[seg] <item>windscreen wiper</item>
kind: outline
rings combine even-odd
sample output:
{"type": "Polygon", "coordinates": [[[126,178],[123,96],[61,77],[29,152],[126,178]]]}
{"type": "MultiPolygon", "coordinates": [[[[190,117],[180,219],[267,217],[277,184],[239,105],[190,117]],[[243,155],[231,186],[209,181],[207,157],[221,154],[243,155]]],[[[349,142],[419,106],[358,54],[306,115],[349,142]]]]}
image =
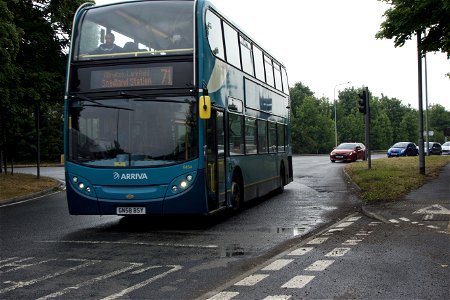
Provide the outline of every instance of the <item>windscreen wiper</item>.
{"type": "Polygon", "coordinates": [[[126,92],[122,91],[120,91],[119,94],[121,97],[128,98],[136,98],[143,99],[145,98],[139,95],[126,92]]]}

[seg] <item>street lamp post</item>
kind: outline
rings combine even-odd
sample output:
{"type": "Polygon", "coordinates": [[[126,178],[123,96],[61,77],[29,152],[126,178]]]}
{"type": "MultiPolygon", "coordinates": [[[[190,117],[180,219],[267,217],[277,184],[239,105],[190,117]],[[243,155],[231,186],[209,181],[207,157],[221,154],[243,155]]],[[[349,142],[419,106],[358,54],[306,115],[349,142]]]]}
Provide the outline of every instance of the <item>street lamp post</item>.
{"type": "Polygon", "coordinates": [[[335,95],[336,87],[340,86],[341,85],[349,84],[351,82],[349,81],[347,82],[346,82],[335,85],[334,90],[333,98],[334,100],[334,113],[335,137],[335,146],[336,148],[338,144],[337,129],[337,115],[336,111],[337,111],[336,99],[335,95]]]}

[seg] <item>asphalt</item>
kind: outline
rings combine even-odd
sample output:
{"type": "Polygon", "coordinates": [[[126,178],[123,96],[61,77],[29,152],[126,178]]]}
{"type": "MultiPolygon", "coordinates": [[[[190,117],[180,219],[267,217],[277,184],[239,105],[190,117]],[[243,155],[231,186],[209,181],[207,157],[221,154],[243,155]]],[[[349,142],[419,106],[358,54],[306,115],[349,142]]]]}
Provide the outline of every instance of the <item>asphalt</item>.
{"type": "MultiPolygon", "coordinates": [[[[425,184],[419,188],[411,192],[398,201],[372,204],[366,204],[362,205],[362,211],[365,215],[378,220],[384,223],[393,223],[402,222],[406,220],[415,224],[435,224],[432,222],[445,222],[447,229],[447,233],[450,233],[450,164],[442,168],[438,177],[425,184]]],[[[65,185],[64,180],[64,167],[42,167],[40,172],[41,176],[49,177],[58,180],[59,185],[53,188],[30,195],[23,196],[12,199],[8,199],[0,200],[0,205],[8,204],[14,202],[18,202],[38,197],[55,192],[55,191],[64,189],[65,185]]],[[[36,174],[36,168],[31,167],[29,168],[16,168],[15,172],[24,173],[36,174]]]]}

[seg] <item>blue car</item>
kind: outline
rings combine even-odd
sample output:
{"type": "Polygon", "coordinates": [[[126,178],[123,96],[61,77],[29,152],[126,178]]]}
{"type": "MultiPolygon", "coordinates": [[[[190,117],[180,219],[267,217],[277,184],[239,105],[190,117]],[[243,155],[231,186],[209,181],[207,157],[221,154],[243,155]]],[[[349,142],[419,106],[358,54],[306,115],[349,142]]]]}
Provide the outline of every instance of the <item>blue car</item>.
{"type": "Polygon", "coordinates": [[[398,142],[388,149],[387,154],[388,157],[407,156],[417,156],[419,151],[418,150],[417,145],[411,142],[398,142]]]}

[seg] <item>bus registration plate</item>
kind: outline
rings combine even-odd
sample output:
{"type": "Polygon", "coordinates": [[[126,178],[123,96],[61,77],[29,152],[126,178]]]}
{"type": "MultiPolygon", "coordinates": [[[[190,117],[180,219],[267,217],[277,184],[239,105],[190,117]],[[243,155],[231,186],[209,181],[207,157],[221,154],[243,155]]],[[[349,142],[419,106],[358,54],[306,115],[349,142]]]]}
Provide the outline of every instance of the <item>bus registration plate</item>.
{"type": "Polygon", "coordinates": [[[144,207],[117,207],[117,210],[116,208],[117,215],[131,215],[142,214],[146,214],[146,208],[144,207]]]}

